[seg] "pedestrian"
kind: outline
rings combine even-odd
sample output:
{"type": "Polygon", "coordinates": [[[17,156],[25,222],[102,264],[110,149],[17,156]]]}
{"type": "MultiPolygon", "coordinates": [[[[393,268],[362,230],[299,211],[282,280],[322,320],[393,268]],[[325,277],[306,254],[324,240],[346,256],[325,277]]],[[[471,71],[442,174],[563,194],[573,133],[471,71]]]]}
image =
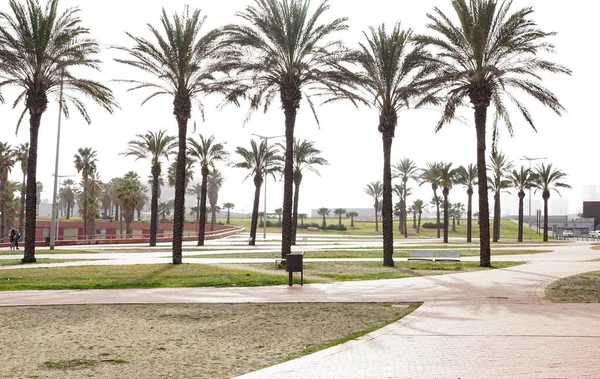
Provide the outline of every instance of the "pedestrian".
{"type": "Polygon", "coordinates": [[[20,235],[18,227],[15,229],[15,233],[14,240],[16,250],[19,250],[18,244],[20,237],[20,235]]]}
{"type": "Polygon", "coordinates": [[[11,251],[15,249],[15,238],[16,232],[14,228],[12,228],[9,235],[10,243],[10,249],[11,251]]]}

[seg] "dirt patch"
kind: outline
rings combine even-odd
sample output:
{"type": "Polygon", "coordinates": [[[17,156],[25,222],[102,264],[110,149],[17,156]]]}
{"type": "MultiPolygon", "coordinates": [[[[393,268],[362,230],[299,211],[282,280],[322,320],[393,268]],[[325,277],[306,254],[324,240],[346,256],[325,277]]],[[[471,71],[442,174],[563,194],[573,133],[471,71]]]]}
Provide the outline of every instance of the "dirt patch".
{"type": "Polygon", "coordinates": [[[412,311],[408,306],[393,306],[382,304],[287,304],[177,304],[155,305],[97,305],[0,308],[0,370],[2,378],[82,378],[87,377],[110,378],[219,378],[236,376],[298,356],[318,346],[356,333],[385,325],[412,311]]]}

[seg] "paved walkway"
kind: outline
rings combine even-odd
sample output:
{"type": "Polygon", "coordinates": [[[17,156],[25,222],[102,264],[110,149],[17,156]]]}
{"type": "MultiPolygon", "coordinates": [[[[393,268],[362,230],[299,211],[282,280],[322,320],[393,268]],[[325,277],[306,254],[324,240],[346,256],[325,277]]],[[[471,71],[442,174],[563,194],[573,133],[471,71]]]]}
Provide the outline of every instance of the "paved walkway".
{"type": "Polygon", "coordinates": [[[552,304],[543,299],[545,286],[559,278],[587,271],[600,270],[600,262],[588,262],[600,258],[600,251],[589,250],[589,243],[576,242],[562,245],[553,253],[506,257],[512,259],[529,260],[529,264],[501,270],[404,279],[307,285],[290,287],[284,286],[253,288],[193,288],[67,291],[28,291],[0,292],[0,306],[55,304],[126,303],[254,302],[326,302],[337,301],[360,302],[425,302],[418,310],[398,322],[353,341],[307,356],[248,374],[239,378],[531,378],[600,378],[600,304],[552,304]]]}

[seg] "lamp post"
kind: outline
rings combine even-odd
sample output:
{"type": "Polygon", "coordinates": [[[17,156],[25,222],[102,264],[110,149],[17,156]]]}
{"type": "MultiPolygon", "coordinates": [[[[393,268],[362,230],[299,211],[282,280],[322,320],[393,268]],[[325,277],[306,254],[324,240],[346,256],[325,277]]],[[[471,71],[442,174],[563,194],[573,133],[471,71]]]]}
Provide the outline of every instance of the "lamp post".
{"type": "Polygon", "coordinates": [[[50,238],[50,242],[49,246],[50,250],[54,250],[55,237],[56,231],[56,203],[58,180],[59,153],[60,149],[60,138],[61,120],[63,105],[63,92],[64,72],[64,68],[61,74],[61,78],[59,98],[59,112],[58,116],[57,137],[56,147],[55,168],[54,172],[53,195],[52,212],[51,223],[50,238]]]}
{"type": "MultiPolygon", "coordinates": [[[[58,231],[59,221],[57,205],[56,206],[57,198],[57,193],[60,192],[60,185],[59,183],[58,192],[55,186],[53,193],[54,194],[52,212],[50,238],[50,250],[54,250],[54,246],[58,235],[58,231]]],[[[53,174],[55,177],[55,184],[58,180],[58,178],[75,177],[75,175],[57,175],[53,174]]]]}
{"type": "MultiPolygon", "coordinates": [[[[528,237],[531,241],[531,188],[529,188],[528,200],[529,216],[528,222],[529,226],[529,233],[528,231],[529,237],[528,237]]],[[[545,157],[539,157],[533,158],[524,156],[519,160],[525,160],[529,161],[529,168],[531,171],[531,161],[541,160],[548,159],[545,157]]]]}
{"type": "MultiPolygon", "coordinates": [[[[267,178],[266,173],[262,173],[264,174],[264,211],[263,232],[263,239],[266,240],[266,231],[267,215],[266,211],[267,207],[266,208],[267,194],[267,178]]],[[[270,139],[286,137],[284,136],[286,135],[272,136],[267,137],[252,133],[251,135],[255,136],[263,140],[268,144],[268,140],[270,139]]],[[[264,166],[263,171],[267,170],[264,166]]]]}

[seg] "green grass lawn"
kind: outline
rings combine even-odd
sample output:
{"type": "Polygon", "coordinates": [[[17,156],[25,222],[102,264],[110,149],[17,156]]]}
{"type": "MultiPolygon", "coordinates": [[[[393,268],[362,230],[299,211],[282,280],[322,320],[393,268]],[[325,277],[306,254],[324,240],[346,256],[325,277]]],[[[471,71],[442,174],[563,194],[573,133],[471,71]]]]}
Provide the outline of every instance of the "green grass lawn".
{"type": "MultiPolygon", "coordinates": [[[[264,286],[288,284],[288,273],[281,269],[275,269],[273,264],[223,265],[214,266],[194,264],[173,265],[169,264],[106,266],[86,266],[0,270],[0,290],[89,289],[141,288],[176,287],[264,286]]],[[[394,268],[384,268],[380,263],[348,262],[305,263],[305,272],[315,279],[308,278],[308,282],[312,281],[320,282],[398,278],[480,270],[477,263],[444,263],[398,262],[394,268]]],[[[519,264],[514,262],[494,262],[494,268],[501,268],[519,264]]],[[[299,282],[299,278],[295,278],[294,282],[299,282]]]]}
{"type": "Polygon", "coordinates": [[[554,282],[546,288],[546,297],[553,302],[576,303],[600,303],[600,271],[590,272],[564,278],[554,282]]]}
{"type": "MultiPolygon", "coordinates": [[[[39,254],[97,254],[103,251],[96,251],[86,250],[74,249],[70,250],[62,249],[64,250],[58,249],[53,250],[45,249],[41,249],[37,248],[36,251],[36,255],[39,254]]],[[[0,255],[23,255],[23,249],[18,251],[0,251],[0,255]]]]}
{"type": "Polygon", "coordinates": [[[37,258],[35,263],[28,263],[26,264],[22,263],[20,259],[14,259],[16,260],[8,259],[4,259],[0,260],[0,266],[14,266],[21,265],[40,264],[55,263],[72,262],[77,261],[81,261],[84,259],[71,260],[59,259],[41,258],[37,258]]]}

